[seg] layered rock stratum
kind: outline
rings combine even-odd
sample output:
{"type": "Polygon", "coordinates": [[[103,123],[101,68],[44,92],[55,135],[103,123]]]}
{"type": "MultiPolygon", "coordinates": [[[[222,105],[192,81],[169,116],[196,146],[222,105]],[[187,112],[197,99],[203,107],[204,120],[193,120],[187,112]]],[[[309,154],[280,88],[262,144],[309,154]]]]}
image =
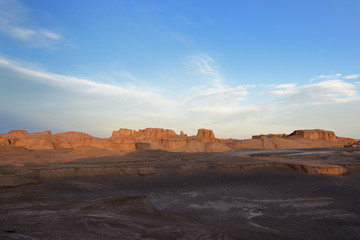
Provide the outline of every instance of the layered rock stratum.
{"type": "Polygon", "coordinates": [[[100,149],[128,152],[139,150],[164,150],[174,152],[220,152],[235,151],[241,149],[290,149],[350,146],[357,142],[355,139],[336,136],[334,132],[319,129],[311,130],[296,130],[290,134],[273,134],[252,136],[252,139],[239,140],[235,139],[218,139],[212,130],[204,129],[199,129],[197,135],[193,136],[188,136],[181,131],[180,134],[176,134],[174,130],[159,128],[150,128],[135,130],[121,128],[113,132],[111,137],[107,138],[98,138],[82,132],[69,132],[54,134],[50,131],[30,133],[24,130],[12,130],[5,134],[0,134],[0,146],[20,146],[29,149],[58,149],[79,148],[90,147],[100,149]]]}

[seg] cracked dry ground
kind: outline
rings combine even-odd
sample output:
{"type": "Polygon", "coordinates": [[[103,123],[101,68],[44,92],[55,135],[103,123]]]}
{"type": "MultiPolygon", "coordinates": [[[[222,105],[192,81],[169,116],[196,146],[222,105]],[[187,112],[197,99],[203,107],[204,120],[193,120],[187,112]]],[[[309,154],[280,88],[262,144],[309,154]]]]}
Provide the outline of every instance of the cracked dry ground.
{"type": "MultiPolygon", "coordinates": [[[[195,162],[204,164],[211,160],[235,162],[234,156],[211,154],[184,154],[153,151],[141,153],[131,154],[125,157],[117,156],[76,160],[72,164],[93,164],[97,165],[101,162],[111,164],[118,161],[128,162],[132,159],[143,167],[146,158],[156,170],[155,174],[144,177],[112,174],[93,177],[85,176],[64,176],[60,178],[40,178],[39,183],[0,189],[0,239],[360,239],[360,171],[353,167],[344,175],[339,176],[325,175],[310,175],[287,168],[270,166],[250,170],[236,171],[221,171],[215,168],[185,168],[195,162]]],[[[354,167],[358,161],[357,154],[336,150],[321,152],[313,152],[306,157],[301,153],[285,152],[300,161],[326,161],[332,164],[336,163],[354,167]]],[[[271,152],[248,154],[247,162],[254,158],[268,156],[272,159],[277,156],[282,157],[284,152],[271,152]]]]}

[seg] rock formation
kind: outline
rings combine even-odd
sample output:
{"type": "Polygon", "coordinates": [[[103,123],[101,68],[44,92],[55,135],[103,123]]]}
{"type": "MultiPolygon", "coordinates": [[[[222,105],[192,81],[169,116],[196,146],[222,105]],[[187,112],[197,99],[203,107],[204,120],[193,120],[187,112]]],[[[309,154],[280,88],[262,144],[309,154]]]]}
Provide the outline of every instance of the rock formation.
{"type": "Polygon", "coordinates": [[[53,149],[78,148],[89,147],[95,149],[113,150],[125,152],[140,150],[163,150],[175,152],[223,152],[244,149],[288,149],[305,148],[328,147],[338,147],[349,146],[357,141],[350,138],[337,137],[334,132],[319,129],[311,130],[297,130],[289,135],[281,134],[256,135],[249,139],[244,140],[228,139],[220,139],[216,138],[212,130],[204,129],[199,129],[196,136],[188,136],[181,131],[180,134],[176,134],[173,130],[160,128],[150,128],[135,130],[121,128],[113,132],[111,137],[107,138],[98,138],[82,132],[67,132],[52,135],[51,131],[47,131],[35,133],[29,133],[24,130],[14,130],[4,134],[0,134],[0,146],[20,146],[29,149],[53,149]]]}
{"type": "Polygon", "coordinates": [[[319,129],[314,129],[316,130],[296,130],[288,136],[290,137],[288,138],[294,138],[292,137],[305,139],[312,140],[322,140],[335,142],[338,140],[334,132],[330,131],[323,130],[319,129]]]}
{"type": "Polygon", "coordinates": [[[301,139],[314,140],[318,140],[334,142],[338,142],[350,144],[355,143],[355,139],[341,137],[337,137],[333,131],[328,131],[319,129],[315,129],[313,130],[296,130],[287,137],[287,138],[292,139],[300,138],[301,139]]]}
{"type": "Polygon", "coordinates": [[[204,142],[213,142],[215,140],[215,136],[212,130],[203,129],[199,129],[197,135],[198,139],[199,139],[204,142]]]}

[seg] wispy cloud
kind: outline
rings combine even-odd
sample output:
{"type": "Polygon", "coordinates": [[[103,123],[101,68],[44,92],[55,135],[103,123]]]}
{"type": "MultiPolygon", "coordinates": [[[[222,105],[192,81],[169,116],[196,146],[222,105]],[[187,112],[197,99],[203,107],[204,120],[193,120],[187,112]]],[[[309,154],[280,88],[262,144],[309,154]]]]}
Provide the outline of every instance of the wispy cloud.
{"type": "Polygon", "coordinates": [[[220,73],[216,64],[215,65],[215,61],[213,58],[206,54],[198,54],[196,55],[191,55],[190,58],[190,65],[196,73],[203,77],[208,81],[208,85],[210,84],[215,87],[219,87],[219,86],[223,85],[224,79],[224,78],[220,73]]]}
{"type": "Polygon", "coordinates": [[[194,72],[202,77],[202,85],[198,86],[192,86],[188,89],[193,93],[190,97],[186,98],[183,105],[192,111],[199,111],[203,109],[207,109],[205,112],[212,109],[214,110],[222,108],[222,109],[238,107],[241,101],[245,99],[248,93],[247,89],[252,86],[245,86],[241,85],[237,86],[230,86],[226,84],[226,79],[220,72],[215,62],[215,59],[206,54],[190,55],[190,66],[194,72]]]}
{"type": "Polygon", "coordinates": [[[297,84],[293,83],[289,84],[284,84],[272,86],[271,87],[275,89],[271,91],[270,90],[270,94],[277,95],[288,95],[295,94],[297,90],[296,89],[297,84]]]}
{"type": "Polygon", "coordinates": [[[0,0],[0,33],[17,40],[26,43],[28,46],[38,48],[54,48],[59,41],[63,39],[63,36],[51,30],[35,24],[31,22],[34,22],[28,17],[32,14],[28,14],[31,10],[24,5],[21,1],[17,0],[0,0]]]}
{"type": "Polygon", "coordinates": [[[129,99],[134,99],[143,101],[147,103],[165,104],[169,104],[169,101],[164,98],[163,97],[152,92],[142,91],[140,89],[126,88],[124,87],[96,82],[88,79],[81,78],[52,73],[47,72],[29,68],[17,62],[4,58],[0,58],[0,69],[7,71],[10,71],[20,76],[25,79],[37,82],[44,84],[53,86],[63,88],[70,91],[76,91],[80,93],[101,95],[106,96],[123,97],[129,99]]]}
{"type": "Polygon", "coordinates": [[[352,75],[344,76],[343,79],[355,79],[360,78],[360,74],[354,74],[352,75]]]}
{"type": "Polygon", "coordinates": [[[242,86],[234,87],[224,86],[220,88],[210,88],[198,90],[195,94],[185,100],[185,105],[191,108],[195,106],[195,108],[200,107],[198,106],[205,107],[222,107],[237,106],[245,97],[248,94],[247,87],[242,86]]]}
{"type": "Polygon", "coordinates": [[[315,77],[311,79],[313,81],[319,79],[337,79],[341,77],[343,75],[339,73],[336,74],[322,75],[320,75],[315,77]]]}
{"type": "Polygon", "coordinates": [[[317,83],[297,86],[299,85],[295,84],[279,85],[272,88],[274,89],[268,92],[272,95],[283,96],[281,102],[289,104],[311,104],[309,105],[326,104],[332,102],[339,102],[350,101],[355,98],[358,92],[356,86],[357,85],[352,84],[343,80],[335,79],[333,80],[327,80],[321,81],[317,83]]]}
{"type": "Polygon", "coordinates": [[[311,79],[313,81],[321,79],[332,80],[336,79],[340,79],[347,80],[360,78],[360,74],[345,75],[338,73],[336,74],[324,75],[320,75],[315,77],[311,79]]]}

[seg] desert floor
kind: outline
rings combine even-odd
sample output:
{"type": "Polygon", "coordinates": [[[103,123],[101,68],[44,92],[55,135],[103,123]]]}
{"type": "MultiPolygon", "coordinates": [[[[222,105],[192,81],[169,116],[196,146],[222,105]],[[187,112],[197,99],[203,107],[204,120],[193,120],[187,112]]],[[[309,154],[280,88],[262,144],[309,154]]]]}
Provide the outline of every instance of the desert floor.
{"type": "Polygon", "coordinates": [[[88,154],[81,157],[71,152],[56,152],[41,151],[1,153],[0,158],[2,174],[22,175],[37,180],[38,184],[29,184],[13,187],[0,187],[0,239],[360,239],[360,172],[359,168],[360,158],[359,149],[340,149],[283,150],[257,151],[250,150],[225,154],[207,153],[195,154],[148,151],[119,155],[114,154],[97,156],[88,154]],[[283,164],[287,160],[295,164],[304,163],[344,166],[348,171],[343,175],[311,175],[294,169],[283,164]],[[103,170],[113,167],[123,171],[119,174],[103,170]],[[75,170],[87,167],[86,171],[75,170]]]}

